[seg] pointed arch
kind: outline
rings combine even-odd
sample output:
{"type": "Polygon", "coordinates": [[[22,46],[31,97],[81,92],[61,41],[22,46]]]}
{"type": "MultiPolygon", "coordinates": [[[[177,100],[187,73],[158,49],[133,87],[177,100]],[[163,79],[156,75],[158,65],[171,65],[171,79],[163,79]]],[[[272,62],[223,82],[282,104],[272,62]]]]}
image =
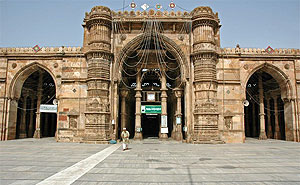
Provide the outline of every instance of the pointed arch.
{"type": "MultiPolygon", "coordinates": [[[[178,59],[179,59],[180,66],[181,78],[184,82],[184,78],[189,76],[189,72],[188,61],[184,53],[180,47],[171,39],[166,36],[162,35],[161,36],[163,41],[166,45],[166,49],[174,56],[178,59]]],[[[119,66],[123,64],[123,63],[132,52],[134,52],[137,47],[138,47],[145,37],[149,37],[148,35],[144,35],[146,34],[144,33],[137,36],[127,43],[122,49],[116,59],[115,68],[116,70],[117,66],[119,66]]]]}
{"type": "MultiPolygon", "coordinates": [[[[281,97],[284,102],[285,100],[289,101],[293,98],[293,94],[292,85],[287,74],[285,74],[282,70],[277,67],[273,65],[268,63],[264,63],[254,68],[248,75],[245,81],[243,90],[244,89],[246,89],[247,84],[252,75],[259,70],[261,70],[269,74],[276,80],[280,87],[281,93],[281,97]]],[[[244,93],[244,99],[246,96],[245,91],[244,93]]]]}
{"type": "MultiPolygon", "coordinates": [[[[25,81],[29,76],[40,69],[44,70],[49,73],[53,80],[55,84],[56,91],[59,90],[58,89],[56,79],[54,75],[46,66],[36,62],[34,62],[30,64],[25,66],[18,71],[13,78],[10,85],[8,93],[9,93],[9,98],[13,99],[17,99],[20,97],[22,88],[25,81]]],[[[57,96],[57,92],[56,93],[56,97],[57,96]]]]}
{"type": "MultiPolygon", "coordinates": [[[[294,102],[295,96],[293,92],[293,87],[290,80],[288,75],[286,73],[276,66],[268,63],[264,63],[257,66],[250,72],[248,74],[245,80],[243,86],[244,91],[243,95],[245,100],[246,98],[246,91],[247,85],[250,79],[255,73],[259,71],[264,72],[271,76],[273,78],[274,78],[278,85],[280,89],[280,97],[282,101],[283,102],[277,102],[278,105],[267,105],[267,107],[263,106],[264,110],[271,110],[269,106],[273,107],[271,111],[275,111],[275,116],[281,114],[278,118],[282,119],[285,135],[285,139],[289,141],[294,141],[297,136],[296,135],[296,122],[294,110],[295,110],[294,105],[295,107],[294,102]],[[277,109],[273,108],[279,106],[280,103],[282,107],[281,113],[280,111],[279,113],[279,109],[277,109]]],[[[257,111],[252,113],[252,119],[254,114],[256,114],[258,118],[259,117],[257,111]]],[[[243,119],[248,119],[246,115],[243,119]]],[[[272,100],[271,102],[278,101],[276,100],[272,100]]],[[[244,108],[244,113],[247,111],[244,108]]],[[[247,121],[251,123],[251,120],[247,121]]],[[[249,112],[248,110],[248,114],[250,114],[249,112]]],[[[274,123],[272,123],[273,125],[274,127],[274,123]]],[[[270,113],[266,113],[269,114],[270,116],[270,113]]],[[[267,124],[270,125],[270,123],[267,124]]],[[[258,109],[260,108],[255,108],[258,109]]],[[[266,121],[265,124],[266,126],[266,121]]]]}

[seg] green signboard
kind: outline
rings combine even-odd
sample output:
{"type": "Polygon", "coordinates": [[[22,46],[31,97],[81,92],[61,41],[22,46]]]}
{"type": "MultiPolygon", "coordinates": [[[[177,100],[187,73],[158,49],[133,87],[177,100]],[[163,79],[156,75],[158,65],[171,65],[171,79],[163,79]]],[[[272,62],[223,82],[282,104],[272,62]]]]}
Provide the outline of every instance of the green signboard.
{"type": "Polygon", "coordinates": [[[152,114],[161,114],[161,105],[142,105],[141,108],[141,113],[152,114]]]}

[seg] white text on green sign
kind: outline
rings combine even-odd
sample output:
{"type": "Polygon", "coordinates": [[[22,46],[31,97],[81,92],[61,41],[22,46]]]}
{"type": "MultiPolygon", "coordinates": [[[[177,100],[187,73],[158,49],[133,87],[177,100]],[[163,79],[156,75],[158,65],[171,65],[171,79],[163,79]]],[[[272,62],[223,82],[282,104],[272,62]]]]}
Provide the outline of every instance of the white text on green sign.
{"type": "Polygon", "coordinates": [[[152,114],[161,114],[161,105],[142,105],[141,108],[141,113],[152,114]]]}

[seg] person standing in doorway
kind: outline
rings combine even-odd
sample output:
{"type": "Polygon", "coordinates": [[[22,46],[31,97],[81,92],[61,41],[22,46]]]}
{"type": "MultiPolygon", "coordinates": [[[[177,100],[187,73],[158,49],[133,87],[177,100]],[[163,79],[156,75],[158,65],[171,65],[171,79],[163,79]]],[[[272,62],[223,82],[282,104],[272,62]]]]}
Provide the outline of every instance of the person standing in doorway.
{"type": "Polygon", "coordinates": [[[129,138],[130,134],[129,133],[126,129],[127,128],[123,128],[123,132],[122,130],[121,136],[123,144],[123,150],[124,152],[127,148],[128,150],[129,138]]]}

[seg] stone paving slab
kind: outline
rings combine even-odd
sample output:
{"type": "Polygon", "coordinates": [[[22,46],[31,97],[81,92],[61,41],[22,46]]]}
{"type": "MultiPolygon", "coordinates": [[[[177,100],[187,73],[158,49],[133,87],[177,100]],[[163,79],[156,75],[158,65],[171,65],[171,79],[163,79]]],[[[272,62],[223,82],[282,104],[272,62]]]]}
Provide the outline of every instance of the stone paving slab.
{"type": "Polygon", "coordinates": [[[90,144],[68,143],[58,143],[52,138],[44,138],[39,140],[35,139],[23,139],[0,142],[0,185],[13,184],[35,184],[62,170],[108,147],[110,145],[96,145],[90,144]]]}
{"type": "Polygon", "coordinates": [[[93,169],[74,183],[75,185],[94,184],[290,184],[300,184],[300,159],[298,155],[300,152],[300,144],[298,143],[272,140],[262,141],[251,139],[243,144],[204,145],[195,145],[182,143],[154,141],[134,142],[130,144],[130,150],[124,152],[120,150],[116,151],[93,169]]]}
{"type": "MultiPolygon", "coordinates": [[[[101,162],[94,160],[95,164],[93,168],[86,173],[73,183],[73,185],[92,185],[139,184],[143,185],[148,184],[208,184],[246,184],[295,185],[300,184],[300,143],[272,140],[261,141],[254,139],[247,139],[245,143],[241,144],[197,145],[175,142],[176,141],[161,141],[150,139],[152,140],[132,141],[129,146],[131,150],[123,151],[121,147],[109,155],[101,162]]],[[[40,139],[42,140],[28,139],[0,142],[0,185],[17,184],[36,184],[47,178],[64,170],[102,151],[106,148],[113,145],[99,145],[72,143],[56,143],[53,138],[40,139]]]]}

